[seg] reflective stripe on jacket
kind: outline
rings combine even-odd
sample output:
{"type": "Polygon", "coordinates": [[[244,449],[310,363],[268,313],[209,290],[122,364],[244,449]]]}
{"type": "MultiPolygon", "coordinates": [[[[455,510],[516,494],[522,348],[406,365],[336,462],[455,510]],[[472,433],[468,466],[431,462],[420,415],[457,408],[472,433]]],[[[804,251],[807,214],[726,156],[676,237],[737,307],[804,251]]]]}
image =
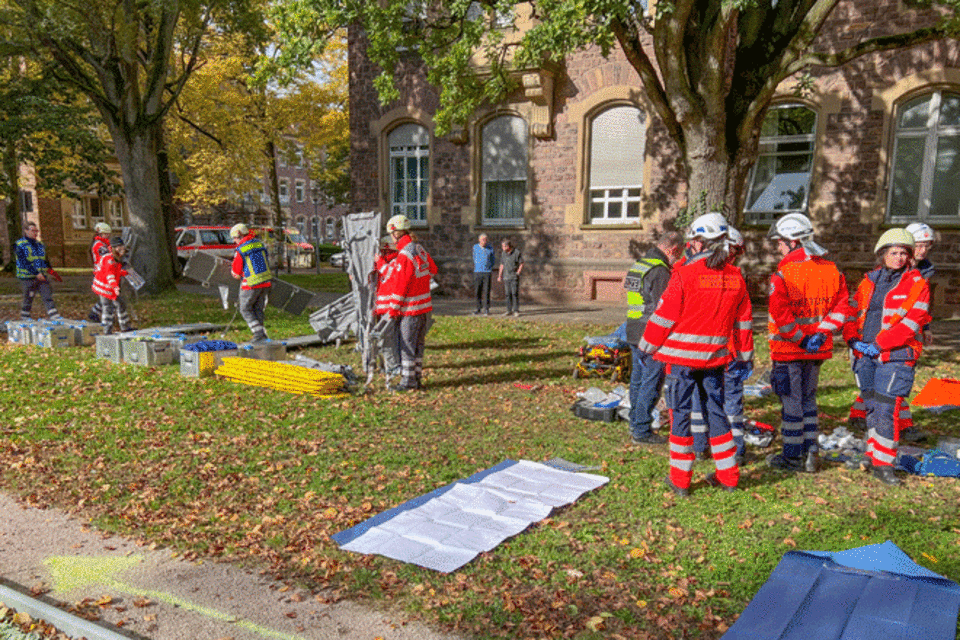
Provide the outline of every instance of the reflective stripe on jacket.
{"type": "Polygon", "coordinates": [[[722,366],[734,359],[748,361],[753,359],[752,309],[744,279],[739,269],[727,263],[720,269],[711,269],[706,266],[706,260],[695,260],[675,269],[656,310],[648,322],[639,348],[662,362],[704,369],[722,366]]]}
{"type": "MultiPolygon", "coordinates": [[[[881,319],[881,328],[873,341],[881,349],[880,362],[901,361],[912,366],[922,353],[922,328],[930,322],[929,305],[929,287],[917,269],[906,269],[896,284],[884,298],[881,319]]],[[[862,339],[862,332],[868,309],[875,287],[875,280],[882,270],[878,268],[866,274],[860,284],[854,297],[855,320],[847,323],[844,329],[844,340],[862,339]]],[[[856,357],[862,356],[855,352],[856,357]]]]}
{"type": "Polygon", "coordinates": [[[628,306],[627,315],[628,319],[642,319],[647,302],[653,301],[645,301],[643,294],[645,276],[653,269],[657,267],[665,267],[669,272],[670,266],[662,260],[654,258],[642,258],[635,263],[628,272],[623,285],[627,292],[627,302],[628,306]]]}
{"type": "Polygon", "coordinates": [[[774,361],[804,360],[808,359],[823,360],[831,358],[833,346],[832,335],[841,331],[852,313],[845,279],[834,263],[816,256],[809,256],[802,247],[791,252],[779,263],[777,272],[772,275],[770,285],[768,335],[771,357],[774,361]],[[817,353],[809,353],[799,346],[804,337],[816,333],[826,333],[828,337],[817,353]]]}
{"type": "Polygon", "coordinates": [[[256,288],[269,282],[273,277],[269,265],[268,253],[262,242],[251,234],[240,241],[236,248],[242,262],[242,272],[243,278],[242,287],[248,289],[256,288]]]}
{"type": "Polygon", "coordinates": [[[41,242],[24,237],[16,241],[15,245],[16,263],[16,277],[19,279],[32,279],[37,277],[41,273],[46,272],[49,268],[49,264],[46,259],[45,254],[45,247],[41,242]]]}
{"type": "Polygon", "coordinates": [[[119,294],[120,288],[120,278],[127,275],[127,271],[123,268],[121,264],[114,259],[113,255],[108,253],[102,256],[98,263],[92,284],[92,290],[95,294],[112,300],[116,300],[119,294]]]}
{"type": "Polygon", "coordinates": [[[431,277],[437,273],[437,268],[433,260],[421,245],[412,241],[408,234],[397,240],[398,255],[381,274],[381,280],[378,290],[375,314],[397,316],[413,316],[425,314],[432,311],[432,297],[430,289],[431,277]]]}

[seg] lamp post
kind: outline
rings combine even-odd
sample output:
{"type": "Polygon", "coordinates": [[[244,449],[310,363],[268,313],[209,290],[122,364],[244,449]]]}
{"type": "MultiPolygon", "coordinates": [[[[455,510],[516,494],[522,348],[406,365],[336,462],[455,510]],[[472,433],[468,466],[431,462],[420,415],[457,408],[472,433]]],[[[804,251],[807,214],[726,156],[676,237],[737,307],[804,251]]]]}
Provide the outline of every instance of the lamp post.
{"type": "MultiPolygon", "coordinates": [[[[310,187],[311,198],[314,208],[314,216],[310,226],[311,236],[315,230],[319,233],[318,204],[319,206],[320,190],[315,183],[310,187]]],[[[315,255],[315,261],[316,271],[319,275],[321,271],[320,264],[320,237],[314,237],[315,255]]]]}

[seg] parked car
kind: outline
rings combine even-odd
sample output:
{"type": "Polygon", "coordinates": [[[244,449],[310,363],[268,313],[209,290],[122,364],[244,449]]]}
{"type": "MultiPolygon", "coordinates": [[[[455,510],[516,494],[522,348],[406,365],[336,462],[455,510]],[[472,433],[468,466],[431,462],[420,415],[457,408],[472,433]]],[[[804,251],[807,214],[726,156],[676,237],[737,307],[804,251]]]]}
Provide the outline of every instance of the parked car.
{"type": "Polygon", "coordinates": [[[345,252],[340,252],[334,254],[330,256],[329,261],[330,266],[336,268],[345,269],[347,265],[347,258],[345,252]]]}
{"type": "Polygon", "coordinates": [[[198,251],[203,251],[227,259],[232,259],[236,246],[229,234],[230,226],[196,226],[176,227],[175,232],[176,238],[175,243],[178,259],[184,266],[191,256],[198,251]]]}

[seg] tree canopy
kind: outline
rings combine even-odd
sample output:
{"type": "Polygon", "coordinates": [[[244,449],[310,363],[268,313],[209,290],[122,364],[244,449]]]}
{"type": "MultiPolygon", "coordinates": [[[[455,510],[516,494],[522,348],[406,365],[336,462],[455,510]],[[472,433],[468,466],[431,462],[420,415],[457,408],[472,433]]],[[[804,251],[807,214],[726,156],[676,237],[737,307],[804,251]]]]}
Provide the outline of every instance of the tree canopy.
{"type": "Polygon", "coordinates": [[[844,43],[820,37],[832,16],[842,5],[855,14],[859,4],[846,0],[664,0],[648,5],[645,0],[533,0],[518,4],[510,0],[438,0],[427,3],[404,0],[285,0],[279,7],[289,25],[287,46],[293,61],[337,25],[360,26],[369,42],[366,54],[383,70],[375,83],[384,102],[397,98],[395,75],[399,61],[415,52],[423,62],[428,80],[440,90],[441,105],[434,117],[440,132],[469,119],[480,104],[497,104],[517,87],[516,70],[561,63],[569,54],[597,46],[606,57],[617,48],[635,71],[647,101],[679,149],[691,198],[736,214],[742,210],[744,184],[756,156],[762,120],[781,82],[816,67],[836,67],[866,55],[910,46],[957,34],[956,0],[911,3],[927,19],[919,21],[878,19],[878,24],[844,43]],[[521,19],[529,28],[517,28],[521,19]]]}

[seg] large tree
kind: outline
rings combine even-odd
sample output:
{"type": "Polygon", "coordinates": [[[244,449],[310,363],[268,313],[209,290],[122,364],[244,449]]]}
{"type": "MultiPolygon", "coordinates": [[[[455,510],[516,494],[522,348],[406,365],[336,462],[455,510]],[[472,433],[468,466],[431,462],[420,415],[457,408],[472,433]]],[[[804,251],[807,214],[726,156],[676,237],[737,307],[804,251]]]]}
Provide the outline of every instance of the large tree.
{"type": "MultiPolygon", "coordinates": [[[[253,77],[259,63],[267,61],[271,46],[255,46],[247,39],[230,34],[210,39],[204,46],[201,62],[182,92],[167,123],[170,146],[179,151],[171,157],[171,165],[179,177],[178,199],[204,208],[237,201],[249,195],[256,201],[268,176],[270,200],[279,207],[276,172],[268,172],[280,156],[292,164],[301,153],[309,162],[311,177],[320,184],[325,195],[342,195],[343,166],[329,166],[324,161],[328,155],[327,149],[341,150],[349,145],[349,128],[346,120],[347,84],[345,45],[342,36],[314,65],[315,73],[286,78],[282,86],[266,78],[259,82],[253,77]]],[[[274,224],[283,223],[277,210],[274,224]]]]}
{"type": "Polygon", "coordinates": [[[5,59],[5,64],[0,70],[0,147],[3,152],[0,197],[6,198],[6,225],[9,241],[3,252],[6,257],[13,257],[13,245],[20,236],[22,221],[18,202],[22,184],[21,168],[26,164],[32,168],[35,190],[42,195],[60,195],[77,196],[84,193],[116,194],[118,187],[118,177],[110,167],[111,154],[99,116],[86,99],[51,79],[37,65],[18,57],[5,59]]]}
{"type": "Polygon", "coordinates": [[[679,149],[686,174],[688,190],[692,201],[731,212],[742,212],[745,181],[756,157],[762,120],[780,84],[811,69],[837,67],[865,55],[915,45],[957,33],[956,0],[941,3],[915,2],[930,18],[922,28],[898,26],[912,21],[887,20],[879,29],[863,29],[864,36],[838,48],[819,36],[842,2],[853,14],[862,3],[851,0],[664,0],[658,2],[639,0],[534,0],[519,4],[512,0],[432,0],[424,2],[405,0],[285,0],[281,6],[289,26],[289,48],[294,59],[338,23],[362,27],[369,44],[367,55],[383,69],[376,83],[384,102],[397,97],[393,73],[401,56],[419,53],[430,81],[441,90],[441,108],[435,116],[440,131],[468,120],[478,105],[498,102],[517,87],[515,70],[560,62],[569,54],[596,45],[607,56],[617,47],[636,71],[646,98],[679,149]],[[531,27],[521,34],[510,27],[518,14],[530,19],[531,27]]]}
{"type": "Polygon", "coordinates": [[[227,31],[238,28],[255,35],[263,21],[257,15],[263,3],[255,0],[6,0],[0,3],[0,23],[11,36],[5,43],[7,52],[17,51],[51,62],[57,78],[84,94],[99,112],[108,129],[121,170],[131,226],[139,239],[133,261],[147,281],[148,291],[158,291],[170,285],[174,276],[169,223],[169,186],[162,121],[194,69],[200,44],[213,31],[227,31]],[[174,67],[174,55],[183,62],[174,67]]]}

